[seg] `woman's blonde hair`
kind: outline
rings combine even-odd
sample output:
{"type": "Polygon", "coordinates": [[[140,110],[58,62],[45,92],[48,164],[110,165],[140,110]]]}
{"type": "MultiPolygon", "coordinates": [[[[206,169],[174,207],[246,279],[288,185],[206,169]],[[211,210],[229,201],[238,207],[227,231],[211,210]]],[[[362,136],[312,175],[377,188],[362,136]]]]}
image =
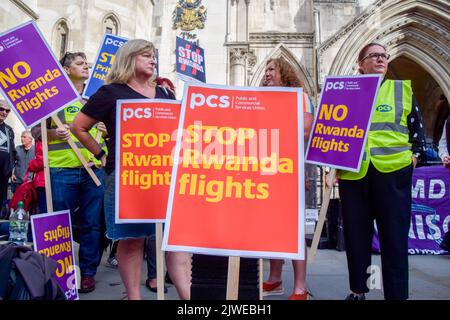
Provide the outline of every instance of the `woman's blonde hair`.
{"type": "MultiPolygon", "coordinates": [[[[131,78],[135,77],[135,66],[136,56],[150,50],[154,52],[155,50],[154,44],[146,40],[140,39],[134,39],[127,42],[118,50],[113,64],[110,71],[107,76],[106,81],[107,84],[116,83],[127,83],[131,78]]],[[[157,76],[156,75],[149,80],[149,84],[155,85],[153,79],[157,76]]]]}

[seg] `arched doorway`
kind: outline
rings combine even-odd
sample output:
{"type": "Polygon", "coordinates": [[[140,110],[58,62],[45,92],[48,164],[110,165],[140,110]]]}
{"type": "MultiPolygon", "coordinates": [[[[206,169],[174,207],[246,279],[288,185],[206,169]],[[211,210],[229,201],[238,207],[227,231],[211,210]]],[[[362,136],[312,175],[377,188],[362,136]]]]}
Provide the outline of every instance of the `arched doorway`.
{"type": "MultiPolygon", "coordinates": [[[[389,77],[399,79],[412,79],[413,88],[425,120],[426,134],[429,143],[436,135],[435,128],[442,113],[438,113],[438,108],[445,109],[445,99],[450,99],[450,40],[448,29],[448,2],[439,0],[433,1],[403,0],[377,0],[360,15],[353,24],[344,27],[342,32],[337,34],[336,39],[345,38],[338,50],[328,73],[345,75],[357,73],[357,58],[359,50],[367,43],[376,42],[385,46],[387,51],[391,56],[389,77]]],[[[324,43],[319,50],[323,53],[328,50],[329,44],[324,43]]]]}
{"type": "Polygon", "coordinates": [[[419,104],[424,122],[426,139],[429,144],[434,140],[436,141],[442,132],[443,124],[443,118],[448,108],[448,106],[442,101],[443,91],[435,79],[421,66],[414,61],[404,56],[400,56],[389,62],[389,69],[387,75],[388,78],[393,79],[407,79],[412,81],[412,86],[414,94],[419,104]]]}
{"type": "Polygon", "coordinates": [[[300,79],[303,83],[304,89],[313,99],[316,95],[316,91],[313,83],[312,78],[305,67],[301,64],[291,50],[283,44],[279,44],[260,64],[250,82],[250,86],[259,86],[264,75],[264,72],[267,61],[273,58],[277,58],[282,57],[292,66],[296,73],[300,76],[300,79]]]}

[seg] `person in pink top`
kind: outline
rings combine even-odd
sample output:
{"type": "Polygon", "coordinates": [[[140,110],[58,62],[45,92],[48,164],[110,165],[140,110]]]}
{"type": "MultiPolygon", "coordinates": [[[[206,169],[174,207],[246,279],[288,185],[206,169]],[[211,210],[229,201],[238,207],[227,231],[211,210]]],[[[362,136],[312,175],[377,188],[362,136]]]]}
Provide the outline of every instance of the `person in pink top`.
{"type": "Polygon", "coordinates": [[[35,158],[29,162],[28,166],[27,171],[34,173],[33,182],[37,192],[38,200],[38,205],[39,213],[46,213],[47,211],[46,199],[45,188],[45,178],[44,171],[43,156],[41,134],[41,128],[39,124],[31,129],[31,133],[35,141],[35,158]]]}

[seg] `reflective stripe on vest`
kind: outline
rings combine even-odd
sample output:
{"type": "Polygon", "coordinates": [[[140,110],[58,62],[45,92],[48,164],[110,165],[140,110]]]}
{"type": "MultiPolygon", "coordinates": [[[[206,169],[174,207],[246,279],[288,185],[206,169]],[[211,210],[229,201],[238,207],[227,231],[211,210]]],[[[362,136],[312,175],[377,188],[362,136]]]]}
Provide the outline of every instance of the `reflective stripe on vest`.
{"type": "MultiPolygon", "coordinates": [[[[54,168],[72,168],[81,167],[82,164],[70,146],[66,141],[58,140],[54,140],[48,143],[49,167],[54,168]]],[[[83,106],[82,102],[78,101],[58,112],[57,116],[63,124],[71,124],[76,116],[83,106]]],[[[94,164],[99,165],[100,161],[94,158],[92,154],[85,148],[73,134],[70,134],[70,136],[78,147],[81,153],[87,162],[92,161],[94,164]]],[[[98,131],[95,127],[88,132],[95,138],[98,131]]],[[[56,129],[56,124],[52,120],[51,127],[56,129]]],[[[104,145],[103,138],[100,142],[104,145]]],[[[106,147],[101,147],[107,152],[106,147]]]]}
{"type": "Polygon", "coordinates": [[[407,117],[411,113],[412,105],[412,91],[410,81],[401,81],[385,80],[382,85],[377,98],[376,109],[373,114],[364,153],[362,164],[359,172],[355,173],[347,171],[339,171],[340,178],[346,180],[355,180],[363,178],[366,174],[371,162],[378,171],[386,173],[399,170],[411,164],[411,145],[409,142],[409,132],[407,126],[407,117]]]}

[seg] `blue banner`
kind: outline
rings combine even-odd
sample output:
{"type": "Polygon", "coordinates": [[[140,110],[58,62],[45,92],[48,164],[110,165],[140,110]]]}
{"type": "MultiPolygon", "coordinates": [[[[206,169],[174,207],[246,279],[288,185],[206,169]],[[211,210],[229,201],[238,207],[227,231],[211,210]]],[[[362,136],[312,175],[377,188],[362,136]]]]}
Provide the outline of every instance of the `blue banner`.
{"type": "Polygon", "coordinates": [[[104,83],[107,75],[114,61],[116,53],[120,47],[128,41],[128,39],[110,34],[105,34],[96,58],[93,67],[90,77],[85,87],[85,89],[82,95],[83,98],[87,99],[95,93],[104,83]]]}
{"type": "Polygon", "coordinates": [[[204,50],[193,43],[185,40],[177,36],[176,41],[176,70],[179,77],[184,80],[189,81],[193,80],[205,83],[206,81],[204,50]]]}

